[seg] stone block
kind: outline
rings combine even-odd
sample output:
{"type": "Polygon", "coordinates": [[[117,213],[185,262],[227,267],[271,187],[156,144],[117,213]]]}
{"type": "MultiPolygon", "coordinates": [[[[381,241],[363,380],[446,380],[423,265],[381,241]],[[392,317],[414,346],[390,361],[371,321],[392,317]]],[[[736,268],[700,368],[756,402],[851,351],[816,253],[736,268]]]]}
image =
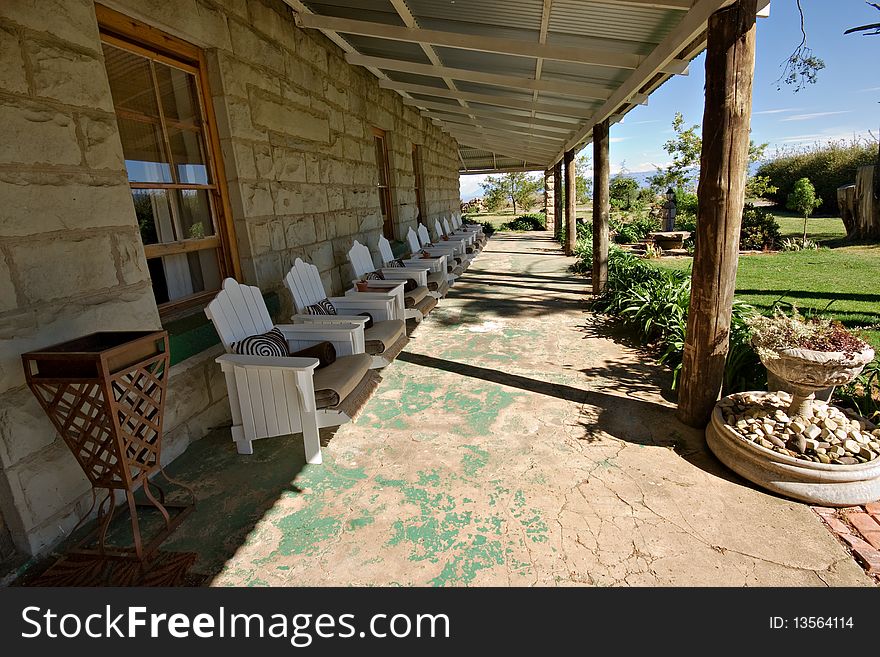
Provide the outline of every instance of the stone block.
{"type": "Polygon", "coordinates": [[[360,209],[379,205],[378,193],[375,189],[360,187],[346,187],[344,191],[345,197],[345,205],[346,209],[360,209]]]}
{"type": "Polygon", "coordinates": [[[274,203],[270,186],[268,182],[255,182],[239,181],[239,185],[243,206],[244,218],[271,216],[274,212],[274,203]]]}
{"type": "Polygon", "coordinates": [[[319,71],[305,61],[299,56],[289,52],[285,51],[285,75],[286,79],[295,81],[299,86],[317,93],[321,93],[323,82],[323,78],[319,71]]]}
{"type": "Polygon", "coordinates": [[[343,109],[348,109],[348,93],[343,83],[334,79],[328,78],[324,80],[324,99],[328,102],[337,106],[343,109]]]}
{"type": "Polygon", "coordinates": [[[0,314],[18,307],[17,295],[11,272],[5,256],[0,251],[0,314]]]}
{"type": "Polygon", "coordinates": [[[350,136],[360,140],[365,138],[364,121],[362,117],[357,114],[350,113],[343,116],[345,133],[350,136]]]}
{"type": "Polygon", "coordinates": [[[214,97],[214,105],[218,131],[221,137],[229,137],[257,141],[268,141],[265,131],[255,127],[252,117],[250,105],[248,99],[235,96],[214,97]]]}
{"type": "Polygon", "coordinates": [[[275,5],[284,10],[284,14],[258,1],[247,2],[249,21],[250,25],[273,41],[282,43],[289,47],[294,47],[293,28],[293,13],[283,5],[275,5]]]}
{"type": "Polygon", "coordinates": [[[276,220],[269,223],[270,243],[271,249],[274,251],[282,251],[286,248],[285,239],[285,234],[284,229],[280,220],[276,220]]]}
{"type": "Polygon", "coordinates": [[[28,87],[24,62],[17,32],[0,25],[0,89],[14,93],[27,93],[28,87]]]}
{"type": "Polygon", "coordinates": [[[305,31],[298,29],[294,31],[297,53],[302,59],[316,68],[325,75],[328,71],[327,58],[327,53],[326,49],[317,43],[312,35],[305,31]]]}
{"type": "Polygon", "coordinates": [[[167,396],[165,408],[164,427],[165,431],[171,431],[188,420],[192,415],[207,407],[210,403],[210,396],[207,384],[205,364],[197,357],[187,360],[171,368],[169,374],[167,396]]]}
{"type": "Polygon", "coordinates": [[[317,220],[309,215],[287,219],[283,222],[285,231],[286,246],[289,248],[297,248],[313,244],[319,240],[316,229],[317,220]]]}
{"type": "Polygon", "coordinates": [[[252,255],[256,255],[268,252],[270,248],[270,239],[268,223],[251,223],[249,227],[250,243],[252,251],[252,255]]]}
{"type": "Polygon", "coordinates": [[[325,143],[329,142],[329,127],[326,117],[320,117],[311,113],[308,109],[291,104],[288,100],[257,90],[252,90],[250,96],[251,111],[254,125],[260,127],[298,138],[325,143]]]}
{"type": "Polygon", "coordinates": [[[78,463],[63,441],[58,440],[40,450],[38,457],[25,460],[7,471],[16,507],[26,530],[30,530],[38,527],[53,516],[66,511],[75,500],[91,490],[90,484],[78,463]]]}
{"type": "Polygon", "coordinates": [[[79,165],[82,157],[77,139],[75,120],[70,116],[51,108],[42,107],[39,103],[2,99],[0,103],[0,123],[3,127],[4,136],[0,141],[0,162],[7,163],[69,165],[79,165]]]}
{"type": "Polygon", "coordinates": [[[316,185],[304,184],[302,187],[302,212],[311,214],[327,212],[329,209],[327,193],[327,188],[323,185],[316,185]]]}
{"type": "Polygon", "coordinates": [[[29,388],[18,388],[3,394],[0,406],[0,463],[4,468],[8,468],[55,441],[58,436],[55,429],[32,393],[29,388]]]}
{"type": "Polygon", "coordinates": [[[281,96],[287,100],[303,107],[310,107],[316,110],[314,100],[309,90],[304,88],[298,84],[293,84],[285,80],[281,80],[281,96]]]}
{"type": "Polygon", "coordinates": [[[34,94],[39,97],[47,97],[65,104],[104,110],[108,112],[113,112],[111,95],[103,62],[97,54],[92,55],[62,47],[53,42],[33,40],[25,40],[25,56],[29,64],[32,75],[34,94]]]}
{"type": "Polygon", "coordinates": [[[125,231],[121,231],[113,235],[114,249],[113,253],[117,268],[117,278],[126,285],[149,282],[150,276],[138,230],[132,229],[125,231]]]}
{"type": "Polygon", "coordinates": [[[38,32],[50,32],[53,36],[84,48],[99,51],[100,45],[93,4],[90,0],[14,0],[4,3],[1,14],[18,24],[38,32]]]}
{"type": "MultiPolygon", "coordinates": [[[[280,147],[274,147],[272,150],[272,158],[274,165],[275,179],[280,181],[299,182],[306,182],[308,178],[306,166],[306,155],[288,148],[280,147]]],[[[315,158],[317,162],[317,156],[310,156],[315,158]]]]}
{"type": "Polygon", "coordinates": [[[241,59],[232,53],[222,51],[217,53],[217,70],[219,80],[212,79],[212,86],[215,92],[222,90],[225,95],[232,95],[242,98],[248,98],[248,87],[256,87],[275,94],[280,94],[280,78],[275,75],[267,75],[265,71],[241,59]],[[214,86],[219,82],[219,86],[214,86]]]}
{"type": "MultiPolygon", "coordinates": [[[[130,6],[131,13],[166,31],[181,37],[203,48],[213,48],[229,50],[231,46],[226,14],[215,8],[210,2],[199,0],[176,0],[172,3],[165,0],[117,0],[113,3],[118,6],[122,4],[130,6]]],[[[223,9],[235,8],[239,4],[238,0],[222,0],[223,9]]],[[[120,11],[126,12],[126,6],[119,6],[120,11]]]]}
{"type": "Polygon", "coordinates": [[[274,213],[277,215],[295,215],[304,213],[304,197],[299,184],[274,183],[271,184],[274,201],[274,213]]]}
{"type": "Polygon", "coordinates": [[[278,286],[282,280],[284,274],[282,271],[280,258],[278,254],[264,254],[262,255],[256,255],[253,259],[254,266],[257,283],[262,289],[270,289],[278,286]]]}
{"type": "Polygon", "coordinates": [[[344,190],[338,186],[326,186],[326,192],[328,204],[328,211],[332,212],[344,209],[345,205],[344,190]]]}
{"type": "Polygon", "coordinates": [[[332,161],[323,160],[314,154],[305,154],[306,182],[313,183],[325,183],[329,181],[329,169],[333,166],[332,161]]]}
{"type": "Polygon", "coordinates": [[[328,271],[336,265],[335,260],[332,243],[326,241],[318,244],[306,250],[307,261],[316,266],[320,272],[324,272],[328,271]]]}
{"type": "Polygon", "coordinates": [[[119,139],[116,123],[111,117],[101,118],[94,118],[82,115],[79,119],[79,126],[83,141],[82,145],[86,164],[93,169],[109,169],[119,171],[125,171],[124,156],[119,139]]]}
{"type": "Polygon", "coordinates": [[[107,235],[87,236],[68,234],[63,237],[42,241],[11,244],[8,249],[20,282],[19,292],[32,304],[70,297],[79,297],[87,292],[109,289],[118,285],[116,268],[113,263],[111,237],[107,235]]]}
{"type": "Polygon", "coordinates": [[[255,179],[259,177],[257,167],[255,163],[255,155],[254,150],[250,144],[236,139],[225,139],[221,141],[221,147],[223,162],[228,179],[255,179]]]}
{"type": "Polygon", "coordinates": [[[247,24],[234,19],[228,21],[229,29],[233,52],[239,57],[249,62],[280,72],[284,72],[284,58],[282,50],[279,46],[255,31],[247,24]]]}

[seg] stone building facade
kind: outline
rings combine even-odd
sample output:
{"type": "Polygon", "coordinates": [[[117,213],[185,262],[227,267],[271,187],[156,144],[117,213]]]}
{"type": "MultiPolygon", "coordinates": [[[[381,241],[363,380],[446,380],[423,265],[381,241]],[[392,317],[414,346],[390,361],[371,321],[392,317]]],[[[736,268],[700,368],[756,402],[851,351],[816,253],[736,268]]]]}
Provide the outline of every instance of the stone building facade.
{"type": "MultiPolygon", "coordinates": [[[[96,5],[90,0],[7,0],[0,4],[0,285],[0,560],[15,547],[22,554],[38,554],[64,538],[91,503],[89,484],[25,385],[19,354],[98,330],[153,329],[177,319],[203,315],[199,304],[169,309],[159,303],[139,224],[104,55],[96,5]]],[[[279,320],[291,307],[281,277],[299,256],[319,267],[328,293],[339,293],[351,283],[346,254],[354,238],[374,249],[384,224],[375,134],[383,134],[388,154],[388,218],[394,238],[401,239],[419,212],[415,187],[420,186],[425,220],[459,209],[457,143],[390,91],[381,89],[372,73],[345,63],[342,50],[320,34],[296,29],[290,8],[280,0],[108,0],[103,4],[146,33],[183,40],[204,56],[207,120],[215,122],[218,149],[214,156],[228,224],[222,239],[229,241],[229,272],[277,297],[279,320]],[[418,185],[414,166],[421,168],[418,185]]],[[[225,389],[213,359],[220,348],[209,345],[172,366],[165,426],[164,460],[173,459],[210,429],[229,420],[225,389]]]]}

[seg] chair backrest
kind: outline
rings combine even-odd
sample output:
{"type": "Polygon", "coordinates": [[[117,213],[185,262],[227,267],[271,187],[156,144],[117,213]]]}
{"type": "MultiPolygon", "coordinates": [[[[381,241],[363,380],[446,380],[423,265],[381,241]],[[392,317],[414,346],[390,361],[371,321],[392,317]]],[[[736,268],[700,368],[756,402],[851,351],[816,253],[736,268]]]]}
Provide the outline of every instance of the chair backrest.
{"type": "Polygon", "coordinates": [[[444,230],[444,234],[448,235],[452,233],[449,223],[445,217],[442,221],[442,223],[444,230]]]}
{"type": "MultiPolygon", "coordinates": [[[[381,260],[383,265],[388,264],[395,259],[390,243],[384,235],[380,235],[378,242],[378,248],[381,260]]],[[[407,234],[407,239],[411,254],[417,254],[420,248],[418,238],[412,228],[410,227],[407,234]]]]}
{"type": "Polygon", "coordinates": [[[434,224],[435,231],[438,240],[443,236],[447,234],[443,231],[441,226],[439,220],[435,219],[434,224]]]}
{"type": "Polygon", "coordinates": [[[317,267],[297,257],[293,266],[285,277],[284,281],[293,298],[294,306],[297,313],[302,313],[307,306],[315,304],[327,297],[317,267]]]}
{"type": "Polygon", "coordinates": [[[432,242],[426,226],[424,224],[420,224],[417,229],[417,233],[421,247],[432,242]]]}
{"type": "Polygon", "coordinates": [[[348,253],[348,258],[354,272],[355,276],[360,277],[375,270],[374,264],[370,253],[368,247],[359,243],[356,239],[348,253]]]}
{"type": "Polygon", "coordinates": [[[228,352],[231,344],[250,336],[268,332],[273,325],[262,295],[258,287],[239,284],[235,279],[227,278],[223,283],[221,290],[205,309],[205,313],[212,322],[225,348],[228,352]]]}

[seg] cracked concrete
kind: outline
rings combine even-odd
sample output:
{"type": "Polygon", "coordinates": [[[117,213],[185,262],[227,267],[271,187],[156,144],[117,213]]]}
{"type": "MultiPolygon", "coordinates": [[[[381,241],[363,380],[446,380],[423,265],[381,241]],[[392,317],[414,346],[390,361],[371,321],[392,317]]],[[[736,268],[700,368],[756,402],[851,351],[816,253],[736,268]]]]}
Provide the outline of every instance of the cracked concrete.
{"type": "Polygon", "coordinates": [[[599,585],[843,586],[872,584],[807,506],[763,493],[728,471],[707,451],[702,434],[676,421],[667,371],[615,333],[606,320],[585,311],[585,282],[567,273],[570,264],[547,234],[497,234],[437,310],[416,329],[409,347],[383,374],[384,381],[357,421],[325,434],[324,466],[304,466],[299,436],[259,441],[251,457],[236,455],[225,431],[198,442],[169,468],[172,475],[196,485],[200,505],[164,547],[199,552],[196,570],[209,575],[211,585],[599,585]]]}

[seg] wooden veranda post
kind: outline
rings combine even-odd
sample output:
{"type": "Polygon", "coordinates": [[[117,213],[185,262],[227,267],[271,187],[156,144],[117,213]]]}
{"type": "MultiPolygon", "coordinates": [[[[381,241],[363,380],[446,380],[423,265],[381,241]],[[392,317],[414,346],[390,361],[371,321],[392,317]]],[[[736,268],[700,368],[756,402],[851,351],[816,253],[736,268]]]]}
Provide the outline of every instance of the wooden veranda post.
{"type": "Polygon", "coordinates": [[[554,174],[554,236],[558,241],[562,235],[563,207],[563,170],[562,161],[560,160],[555,165],[553,170],[554,174]]]}
{"type": "Polygon", "coordinates": [[[607,119],[593,126],[594,174],[593,197],[593,245],[592,286],[594,295],[602,293],[607,285],[609,236],[610,194],[609,131],[609,123],[607,119]]]}
{"type": "Polygon", "coordinates": [[[565,182],[565,205],[566,237],[564,247],[565,255],[570,256],[574,253],[576,238],[576,212],[575,208],[576,192],[574,153],[573,149],[569,149],[564,154],[565,182]]]}
{"type": "Polygon", "coordinates": [[[696,427],[706,426],[722,388],[726,357],[728,352],[731,315],[738,260],[740,229],[747,171],[755,50],[756,0],[738,0],[733,4],[713,14],[708,22],[704,118],[700,171],[696,247],[692,275],[692,288],[679,396],[678,418],[684,423],[696,427]]]}

